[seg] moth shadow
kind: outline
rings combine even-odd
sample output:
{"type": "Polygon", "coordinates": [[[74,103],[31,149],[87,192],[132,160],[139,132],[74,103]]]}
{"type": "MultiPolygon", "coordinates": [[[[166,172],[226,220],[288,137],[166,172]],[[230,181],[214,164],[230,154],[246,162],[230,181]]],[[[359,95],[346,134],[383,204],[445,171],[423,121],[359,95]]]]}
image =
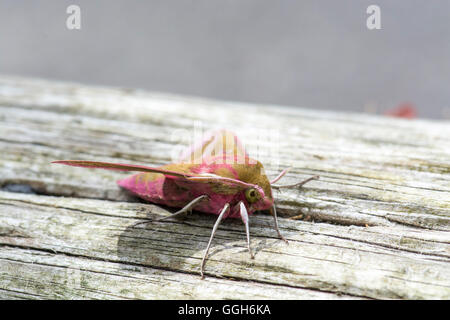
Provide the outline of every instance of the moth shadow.
{"type": "MultiPolygon", "coordinates": [[[[182,258],[192,256],[198,251],[195,247],[191,248],[185,244],[182,238],[187,236],[180,231],[177,235],[177,229],[181,229],[181,224],[184,219],[174,219],[158,222],[152,220],[164,217],[159,215],[157,211],[172,210],[172,209],[160,206],[161,209],[155,211],[144,207],[140,210],[146,211],[146,220],[140,221],[135,220],[119,235],[117,245],[117,255],[118,259],[121,263],[121,268],[129,270],[132,269],[136,271],[139,270],[139,266],[167,269],[178,269],[179,265],[183,263],[182,258]],[[138,225],[135,224],[146,221],[138,225]],[[168,228],[169,224],[173,225],[168,228]]],[[[149,205],[142,201],[138,201],[144,204],[149,205]]]]}
{"type": "MultiPolygon", "coordinates": [[[[163,221],[150,221],[146,224],[138,225],[134,222],[119,235],[117,246],[117,257],[121,263],[119,268],[129,271],[142,271],[142,267],[169,270],[176,272],[189,270],[195,273],[200,272],[200,264],[217,217],[194,211],[186,217],[171,218],[163,221]],[[192,226],[192,233],[189,232],[189,226],[192,226]],[[209,226],[211,230],[205,231],[209,226]],[[197,234],[200,229],[201,235],[197,234]]],[[[225,219],[221,224],[211,246],[207,259],[210,259],[222,252],[231,250],[235,254],[248,253],[244,224],[238,219],[225,219]]],[[[252,236],[250,223],[251,249],[256,259],[261,251],[276,245],[276,239],[252,236]]],[[[147,211],[147,219],[157,219],[163,217],[151,209],[147,211]]],[[[173,208],[158,206],[173,212],[173,208]]],[[[249,254],[248,259],[252,260],[249,254]]]]}
{"type": "MultiPolygon", "coordinates": [[[[248,253],[250,260],[250,255],[246,246],[245,240],[236,242],[236,240],[233,240],[233,243],[222,243],[218,241],[213,243],[214,247],[212,247],[209,253],[208,257],[213,257],[214,255],[224,251],[231,250],[236,250],[236,248],[241,248],[234,252],[241,253],[248,253]]],[[[274,241],[265,238],[263,239],[254,239],[251,243],[251,249],[255,259],[257,259],[259,253],[266,249],[274,247],[278,244],[274,241]]],[[[245,237],[245,232],[242,236],[245,237]]]]}

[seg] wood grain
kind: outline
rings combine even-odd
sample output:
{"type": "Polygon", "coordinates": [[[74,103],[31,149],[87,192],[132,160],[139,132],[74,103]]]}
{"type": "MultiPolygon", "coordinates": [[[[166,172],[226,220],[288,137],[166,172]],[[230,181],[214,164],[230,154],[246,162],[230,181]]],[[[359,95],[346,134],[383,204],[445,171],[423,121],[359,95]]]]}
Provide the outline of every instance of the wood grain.
{"type": "Polygon", "coordinates": [[[0,297],[26,299],[58,298],[67,299],[241,299],[312,299],[363,298],[450,299],[450,124],[444,121],[406,120],[378,116],[226,102],[116,88],[105,88],[24,78],[0,77],[0,161],[0,297]],[[167,215],[170,210],[141,202],[117,187],[115,181],[126,174],[117,172],[50,165],[51,161],[61,159],[79,159],[153,165],[169,163],[180,148],[190,143],[199,127],[205,130],[224,128],[237,132],[248,146],[258,145],[269,150],[258,155],[269,176],[276,176],[280,170],[292,166],[283,184],[293,183],[312,175],[321,175],[320,180],[310,182],[301,189],[285,190],[275,193],[281,230],[290,242],[288,246],[277,239],[270,217],[262,212],[251,217],[250,224],[255,260],[250,260],[246,249],[244,227],[239,221],[227,221],[220,227],[206,266],[206,279],[202,281],[198,275],[200,261],[215,218],[195,213],[183,221],[170,221],[138,227],[132,225],[145,218],[167,215]]]}

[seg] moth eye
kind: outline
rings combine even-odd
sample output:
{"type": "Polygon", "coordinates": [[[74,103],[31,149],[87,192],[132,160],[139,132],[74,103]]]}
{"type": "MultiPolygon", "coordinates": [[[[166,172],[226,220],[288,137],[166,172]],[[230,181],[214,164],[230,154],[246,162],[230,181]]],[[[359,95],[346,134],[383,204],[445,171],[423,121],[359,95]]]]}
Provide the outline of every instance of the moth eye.
{"type": "Polygon", "coordinates": [[[251,188],[246,190],[245,195],[246,198],[249,203],[253,203],[257,201],[259,197],[259,193],[253,188],[251,188]]]}

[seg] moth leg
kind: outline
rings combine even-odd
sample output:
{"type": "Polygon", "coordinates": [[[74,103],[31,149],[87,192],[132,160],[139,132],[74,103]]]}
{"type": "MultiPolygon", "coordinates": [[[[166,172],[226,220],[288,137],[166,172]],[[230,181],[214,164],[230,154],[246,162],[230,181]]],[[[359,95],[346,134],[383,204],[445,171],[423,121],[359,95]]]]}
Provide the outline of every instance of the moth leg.
{"type": "Polygon", "coordinates": [[[314,180],[318,180],[319,178],[319,176],[317,175],[306,179],[298,183],[289,185],[271,185],[272,188],[276,189],[285,188],[289,188],[300,187],[307,183],[308,182],[314,180]]]}
{"type": "Polygon", "coordinates": [[[286,238],[282,235],[278,227],[277,213],[276,210],[275,205],[273,205],[270,210],[270,211],[274,218],[275,227],[274,228],[276,231],[279,237],[288,244],[288,242],[286,238]]]}
{"type": "Polygon", "coordinates": [[[167,219],[172,218],[186,214],[191,214],[194,207],[199,203],[204,200],[208,199],[210,198],[206,195],[203,195],[196,198],[190,202],[184,207],[178,211],[166,217],[160,218],[153,221],[159,222],[157,221],[162,221],[167,219]]]}
{"type": "Polygon", "coordinates": [[[201,279],[204,279],[204,268],[206,261],[207,256],[212,242],[213,238],[222,219],[225,214],[229,209],[230,205],[227,203],[223,208],[220,213],[216,221],[211,234],[208,244],[201,263],[200,274],[201,272],[201,279]]]}
{"type": "Polygon", "coordinates": [[[157,222],[176,217],[192,213],[192,209],[200,202],[204,200],[209,198],[207,195],[203,195],[196,198],[190,202],[184,207],[178,211],[168,216],[154,220],[150,219],[145,221],[139,222],[133,225],[133,227],[138,226],[136,225],[144,224],[152,222],[157,222]]]}
{"type": "Polygon", "coordinates": [[[247,244],[248,250],[250,254],[251,259],[254,259],[254,256],[251,250],[250,245],[249,223],[249,219],[247,210],[243,202],[241,201],[239,204],[240,208],[240,212],[241,218],[245,226],[247,240],[247,244]]]}

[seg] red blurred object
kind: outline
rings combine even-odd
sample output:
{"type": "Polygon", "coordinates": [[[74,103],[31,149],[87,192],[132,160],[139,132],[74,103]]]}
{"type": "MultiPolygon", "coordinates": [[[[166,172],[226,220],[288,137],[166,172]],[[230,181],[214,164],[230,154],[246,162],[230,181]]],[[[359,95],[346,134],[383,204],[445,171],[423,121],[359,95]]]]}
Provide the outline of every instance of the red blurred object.
{"type": "Polygon", "coordinates": [[[412,119],[417,117],[417,112],[415,106],[411,103],[403,103],[395,107],[384,112],[384,115],[403,118],[412,119]]]}

